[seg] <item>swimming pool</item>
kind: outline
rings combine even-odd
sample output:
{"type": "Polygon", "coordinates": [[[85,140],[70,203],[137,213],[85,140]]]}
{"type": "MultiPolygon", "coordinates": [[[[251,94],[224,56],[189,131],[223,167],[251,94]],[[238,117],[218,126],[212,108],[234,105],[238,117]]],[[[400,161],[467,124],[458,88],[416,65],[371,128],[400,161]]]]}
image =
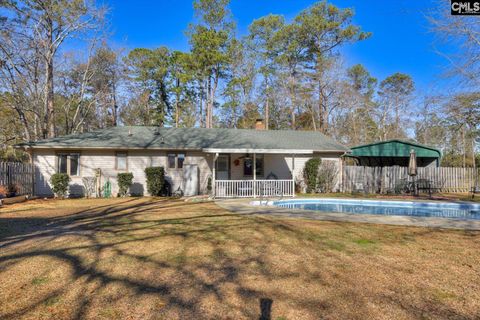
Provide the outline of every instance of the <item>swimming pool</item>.
{"type": "Polygon", "coordinates": [[[354,214],[369,214],[380,215],[403,216],[426,217],[434,217],[475,220],[480,220],[480,204],[445,202],[395,201],[369,200],[337,199],[328,199],[305,199],[283,200],[270,202],[267,204],[283,208],[311,210],[323,212],[332,212],[354,214]]]}

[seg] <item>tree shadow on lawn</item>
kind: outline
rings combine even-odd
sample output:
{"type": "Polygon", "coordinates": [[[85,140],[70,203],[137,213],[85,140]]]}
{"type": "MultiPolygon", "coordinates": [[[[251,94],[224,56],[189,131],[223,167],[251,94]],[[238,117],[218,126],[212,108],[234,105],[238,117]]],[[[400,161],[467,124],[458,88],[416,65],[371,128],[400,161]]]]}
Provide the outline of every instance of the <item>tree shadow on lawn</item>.
{"type": "MultiPolygon", "coordinates": [[[[317,237],[282,220],[252,215],[237,215],[229,213],[211,204],[199,204],[155,199],[145,200],[140,199],[79,210],[67,215],[50,218],[0,218],[0,272],[16,275],[23,270],[25,261],[33,261],[29,268],[49,268],[35,259],[46,259],[69,274],[66,278],[50,284],[47,292],[36,293],[26,278],[20,290],[14,293],[22,298],[9,301],[9,307],[0,311],[0,318],[13,319],[24,317],[33,317],[46,314],[78,319],[102,317],[107,318],[120,318],[128,316],[133,318],[168,317],[204,319],[215,318],[250,318],[270,319],[273,313],[276,317],[291,316],[297,311],[305,318],[317,318],[322,315],[369,316],[368,296],[387,301],[366,288],[359,291],[354,278],[339,273],[335,266],[353,260],[343,248],[333,246],[323,237],[317,237]],[[336,311],[338,299],[342,299],[347,308],[336,311]],[[337,282],[343,284],[337,290],[331,290],[337,282]],[[273,301],[280,306],[278,310],[272,309],[273,301]],[[348,295],[352,300],[343,300],[348,295]],[[298,310],[290,310],[292,305],[298,310]]],[[[466,316],[444,305],[444,314],[466,316]]],[[[417,315],[416,305],[411,307],[412,315],[417,315]]],[[[391,298],[388,303],[395,305],[395,301],[391,298]]]]}

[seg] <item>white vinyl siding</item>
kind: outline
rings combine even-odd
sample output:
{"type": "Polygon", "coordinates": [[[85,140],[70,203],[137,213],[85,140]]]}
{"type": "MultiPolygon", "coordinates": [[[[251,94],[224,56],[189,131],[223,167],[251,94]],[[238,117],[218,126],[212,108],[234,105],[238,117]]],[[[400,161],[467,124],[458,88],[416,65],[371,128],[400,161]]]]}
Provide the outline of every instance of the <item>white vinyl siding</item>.
{"type": "MultiPolygon", "coordinates": [[[[183,190],[183,170],[173,169],[167,169],[167,153],[164,151],[150,150],[128,150],[128,172],[132,172],[134,177],[133,182],[132,193],[148,195],[146,185],[145,168],[152,166],[162,166],[165,168],[166,178],[172,185],[172,191],[177,190],[180,186],[183,190]]],[[[79,168],[80,176],[72,176],[70,185],[71,193],[81,195],[83,191],[83,186],[82,177],[91,177],[95,176],[95,169],[100,168],[102,172],[102,179],[101,184],[104,185],[107,180],[111,183],[113,197],[118,192],[117,173],[126,171],[116,169],[117,152],[113,150],[82,150],[80,158],[80,163],[79,168]]],[[[52,149],[38,149],[34,151],[34,162],[36,167],[35,174],[35,194],[42,196],[52,196],[52,192],[49,180],[52,175],[57,172],[57,152],[52,149]]],[[[213,157],[201,152],[190,152],[186,153],[177,153],[185,156],[182,164],[194,164],[198,165],[200,174],[199,189],[201,193],[207,193],[207,182],[212,173],[211,164],[213,157]]]]}
{"type": "MultiPolygon", "coordinates": [[[[183,187],[184,179],[183,170],[167,168],[167,154],[172,151],[147,150],[128,150],[127,164],[128,170],[134,175],[132,193],[148,195],[146,187],[145,168],[152,166],[164,166],[166,174],[166,178],[172,185],[172,192],[183,187]]],[[[83,190],[82,177],[95,177],[95,169],[100,168],[102,172],[102,186],[108,179],[112,186],[112,195],[115,196],[118,191],[117,180],[117,174],[122,171],[116,169],[117,154],[118,150],[82,150],[79,160],[79,176],[72,176],[70,186],[73,194],[81,194],[83,190]]],[[[35,149],[34,153],[35,173],[35,194],[43,196],[53,195],[49,183],[51,175],[57,171],[57,154],[62,153],[52,149],[35,149]]],[[[198,165],[199,171],[199,189],[201,194],[207,193],[208,178],[212,176],[213,154],[209,154],[198,151],[190,151],[185,153],[175,152],[175,154],[185,154],[184,165],[193,164],[198,165]]],[[[291,154],[264,154],[264,178],[272,173],[279,179],[292,179],[292,159],[291,154]]],[[[253,179],[253,177],[244,177],[243,172],[243,159],[240,159],[238,166],[234,164],[235,160],[241,158],[245,154],[230,154],[230,179],[253,179]]],[[[293,175],[297,181],[303,180],[302,174],[305,162],[313,156],[309,155],[295,155],[295,168],[293,175]]],[[[339,158],[341,153],[332,155],[324,154],[317,154],[313,155],[323,159],[336,161],[340,164],[339,158]]]]}

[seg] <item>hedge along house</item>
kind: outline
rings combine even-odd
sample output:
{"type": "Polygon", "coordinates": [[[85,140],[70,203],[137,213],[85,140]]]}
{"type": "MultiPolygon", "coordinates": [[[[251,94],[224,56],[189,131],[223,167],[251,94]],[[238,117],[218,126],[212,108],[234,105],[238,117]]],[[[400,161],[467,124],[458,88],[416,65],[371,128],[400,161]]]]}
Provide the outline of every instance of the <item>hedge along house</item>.
{"type": "Polygon", "coordinates": [[[30,153],[35,169],[35,195],[51,196],[50,176],[56,172],[68,173],[71,177],[70,194],[81,196],[84,192],[82,177],[95,177],[95,169],[101,169],[101,186],[108,180],[112,184],[112,194],[118,193],[117,174],[123,172],[132,172],[135,179],[130,193],[139,195],[148,194],[146,187],[145,168],[155,166],[165,167],[166,179],[170,182],[172,191],[180,189],[187,195],[205,194],[211,192],[218,197],[248,197],[278,195],[293,196],[295,192],[295,180],[301,180],[304,163],[312,157],[319,157],[326,161],[334,161],[340,168],[341,158],[349,149],[318,132],[279,130],[217,129],[191,128],[166,128],[133,126],[131,127],[115,127],[91,132],[48,139],[17,145],[30,153]]]}
{"type": "Polygon", "coordinates": [[[417,157],[417,163],[418,167],[436,166],[438,167],[441,159],[441,152],[437,149],[411,142],[399,140],[389,140],[380,142],[352,147],[351,152],[348,156],[355,159],[356,164],[363,166],[377,166],[381,167],[388,166],[402,166],[407,167],[409,163],[410,152],[413,148],[417,157]]]}

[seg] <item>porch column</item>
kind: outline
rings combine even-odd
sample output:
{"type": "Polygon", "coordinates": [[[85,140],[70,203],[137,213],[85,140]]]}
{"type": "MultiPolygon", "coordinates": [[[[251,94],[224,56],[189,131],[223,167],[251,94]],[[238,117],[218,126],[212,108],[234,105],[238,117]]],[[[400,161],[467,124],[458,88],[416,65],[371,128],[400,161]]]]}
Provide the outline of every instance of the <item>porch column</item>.
{"type": "Polygon", "coordinates": [[[256,153],[253,153],[253,197],[256,198],[256,153]]]}
{"type": "Polygon", "coordinates": [[[213,157],[212,175],[212,187],[213,197],[217,196],[216,195],[216,161],[218,157],[218,153],[215,153],[213,157]]]}
{"type": "Polygon", "coordinates": [[[294,174],[295,170],[295,154],[290,155],[292,156],[292,193],[294,197],[295,195],[295,178],[294,174]]]}

